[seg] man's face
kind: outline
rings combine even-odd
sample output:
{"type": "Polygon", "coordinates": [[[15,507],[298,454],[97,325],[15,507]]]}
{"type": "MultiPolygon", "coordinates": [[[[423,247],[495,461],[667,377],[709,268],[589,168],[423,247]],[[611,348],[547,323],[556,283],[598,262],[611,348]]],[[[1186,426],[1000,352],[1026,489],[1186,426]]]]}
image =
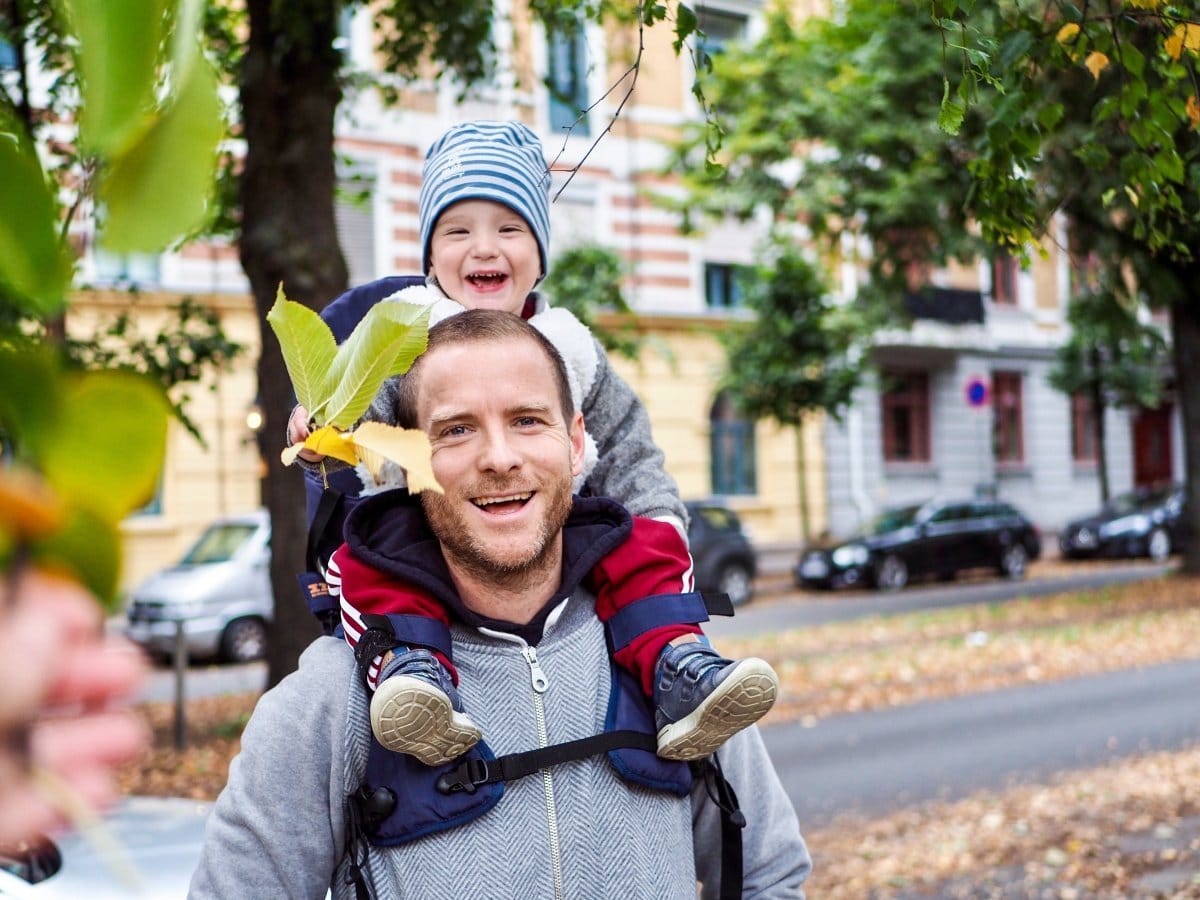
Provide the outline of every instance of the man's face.
{"type": "Polygon", "coordinates": [[[483,579],[512,581],[532,572],[557,568],[561,563],[561,528],[571,508],[573,476],[582,470],[584,430],[579,412],[572,422],[564,422],[550,362],[531,339],[509,340],[438,347],[423,360],[419,378],[417,410],[420,427],[431,437],[433,473],[447,493],[423,492],[420,500],[448,561],[483,579]]]}
{"type": "Polygon", "coordinates": [[[447,296],[468,308],[494,309],[520,314],[541,273],[539,246],[531,228],[521,215],[503,204],[487,200],[464,200],[451,205],[437,218],[430,240],[430,270],[447,296]]]}

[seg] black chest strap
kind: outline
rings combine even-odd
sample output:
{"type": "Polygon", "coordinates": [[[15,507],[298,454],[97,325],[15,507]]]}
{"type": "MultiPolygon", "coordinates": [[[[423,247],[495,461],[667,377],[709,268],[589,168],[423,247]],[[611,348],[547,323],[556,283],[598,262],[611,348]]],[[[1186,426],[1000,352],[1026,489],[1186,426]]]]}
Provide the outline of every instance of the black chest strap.
{"type": "MultiPolygon", "coordinates": [[[[473,793],[481,786],[525,777],[553,765],[580,760],[626,746],[656,752],[657,744],[654,736],[643,732],[628,730],[603,733],[577,740],[524,752],[510,754],[491,760],[471,758],[438,778],[436,789],[445,793],[463,792],[473,793]]],[[[721,823],[721,863],[720,900],[740,900],[744,886],[742,830],[746,824],[736,793],[724,775],[718,756],[714,755],[692,763],[693,776],[702,781],[709,799],[719,808],[721,823]]]]}

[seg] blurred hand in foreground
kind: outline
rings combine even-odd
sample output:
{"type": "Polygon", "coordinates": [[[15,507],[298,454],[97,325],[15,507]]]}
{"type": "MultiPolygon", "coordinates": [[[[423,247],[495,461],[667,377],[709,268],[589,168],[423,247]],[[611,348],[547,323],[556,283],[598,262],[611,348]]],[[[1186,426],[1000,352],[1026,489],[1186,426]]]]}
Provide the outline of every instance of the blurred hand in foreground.
{"type": "Polygon", "coordinates": [[[116,768],[134,759],[149,742],[148,730],[132,712],[119,708],[134,698],[149,669],[143,655],[126,640],[105,635],[100,607],[84,589],[65,579],[31,571],[10,584],[5,608],[0,611],[0,845],[25,839],[65,823],[64,813],[36,783],[34,773],[42,769],[67,785],[93,808],[102,808],[117,798],[116,768]]]}

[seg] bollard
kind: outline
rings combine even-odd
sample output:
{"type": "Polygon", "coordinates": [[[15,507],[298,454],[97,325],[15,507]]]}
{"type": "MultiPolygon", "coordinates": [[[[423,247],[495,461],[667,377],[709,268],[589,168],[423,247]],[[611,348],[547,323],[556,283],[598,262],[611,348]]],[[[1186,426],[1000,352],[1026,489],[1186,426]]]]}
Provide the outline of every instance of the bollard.
{"type": "Polygon", "coordinates": [[[185,697],[185,677],[188,660],[187,648],[185,636],[185,623],[183,619],[176,619],[176,628],[174,654],[175,686],[175,749],[181,752],[185,749],[186,741],[185,697]]]}

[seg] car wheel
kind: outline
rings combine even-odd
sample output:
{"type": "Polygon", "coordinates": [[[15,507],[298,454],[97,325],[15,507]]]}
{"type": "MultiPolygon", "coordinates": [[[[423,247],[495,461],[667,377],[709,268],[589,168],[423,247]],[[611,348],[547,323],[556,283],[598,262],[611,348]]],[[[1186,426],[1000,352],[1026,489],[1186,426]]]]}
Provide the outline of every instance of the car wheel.
{"type": "Polygon", "coordinates": [[[1170,554],[1172,549],[1170,535],[1163,528],[1154,528],[1147,538],[1147,555],[1156,562],[1164,561],[1170,554]]]}
{"type": "Polygon", "coordinates": [[[876,587],[884,591],[897,591],[905,587],[908,581],[908,568],[903,559],[894,555],[887,555],[876,567],[874,578],[876,587]]]}
{"type": "Polygon", "coordinates": [[[1004,549],[998,564],[1000,574],[1011,579],[1019,579],[1025,577],[1028,561],[1028,552],[1020,542],[1011,544],[1004,549]]]}
{"type": "Polygon", "coordinates": [[[225,628],[220,641],[220,652],[223,660],[233,663],[244,663],[260,659],[265,655],[267,635],[266,625],[262,620],[254,618],[241,618],[230,622],[225,628]]]}
{"type": "Polygon", "coordinates": [[[716,581],[718,589],[728,595],[733,606],[737,607],[744,604],[750,600],[753,592],[753,583],[750,571],[743,563],[731,561],[723,563],[717,573],[716,581]]]}

